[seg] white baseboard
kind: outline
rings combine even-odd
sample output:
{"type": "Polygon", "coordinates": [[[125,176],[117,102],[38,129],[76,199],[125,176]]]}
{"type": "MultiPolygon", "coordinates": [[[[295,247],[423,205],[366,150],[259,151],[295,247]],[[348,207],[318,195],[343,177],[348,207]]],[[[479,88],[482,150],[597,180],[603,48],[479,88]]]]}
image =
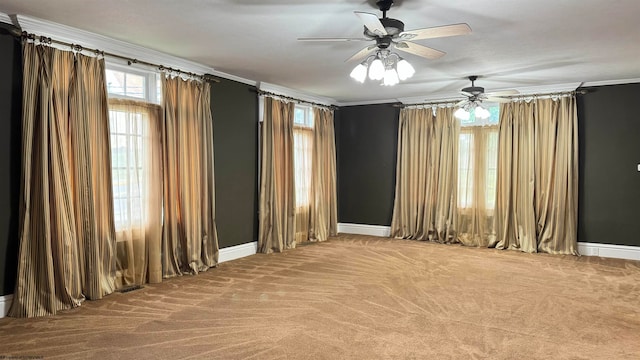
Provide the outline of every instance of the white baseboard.
{"type": "Polygon", "coordinates": [[[372,225],[360,224],[342,223],[338,223],[338,233],[357,234],[362,235],[366,235],[384,237],[390,237],[390,226],[372,225]]]}
{"type": "Polygon", "coordinates": [[[257,241],[247,243],[225,248],[219,249],[219,263],[221,263],[252,255],[257,254],[257,241]]]}
{"type": "Polygon", "coordinates": [[[640,247],[596,243],[578,242],[578,250],[581,255],[588,256],[596,256],[610,258],[615,258],[633,260],[640,260],[640,247]]]}
{"type": "MultiPolygon", "coordinates": [[[[586,256],[596,256],[610,258],[615,258],[631,260],[640,260],[640,247],[631,246],[615,245],[596,243],[578,242],[578,250],[581,255],[586,256]]],[[[341,233],[367,235],[373,236],[388,237],[390,236],[390,226],[388,226],[342,223],[338,223],[338,232],[341,233]]]]}
{"type": "Polygon", "coordinates": [[[5,317],[8,313],[12,302],[13,297],[12,293],[8,295],[0,296],[0,318],[1,318],[5,317]]]}

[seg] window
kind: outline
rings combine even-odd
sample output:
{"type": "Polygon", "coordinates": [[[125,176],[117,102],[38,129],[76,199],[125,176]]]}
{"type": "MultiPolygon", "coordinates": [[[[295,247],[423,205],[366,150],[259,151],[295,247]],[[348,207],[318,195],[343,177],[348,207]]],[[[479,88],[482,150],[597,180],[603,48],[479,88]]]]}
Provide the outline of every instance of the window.
{"type": "Polygon", "coordinates": [[[126,228],[128,224],[142,222],[142,194],[145,174],[144,167],[144,151],[145,145],[143,129],[144,129],[143,118],[146,114],[139,112],[130,112],[122,110],[109,110],[111,144],[114,214],[116,230],[126,228]]]}
{"type": "Polygon", "coordinates": [[[312,155],[313,147],[313,127],[314,125],[312,108],[310,106],[296,105],[294,111],[294,168],[295,184],[296,208],[308,207],[310,203],[312,165],[313,159],[312,155]]]}
{"type": "Polygon", "coordinates": [[[161,79],[159,74],[133,69],[126,67],[110,64],[105,72],[106,76],[107,91],[110,98],[119,98],[137,100],[158,104],[161,102],[161,79]]]}
{"type": "Polygon", "coordinates": [[[149,133],[150,121],[157,121],[158,106],[152,103],[159,102],[161,90],[159,83],[159,75],[142,71],[114,66],[106,69],[107,87],[109,98],[109,111],[113,193],[114,216],[116,231],[138,229],[142,227],[146,221],[149,163],[150,140],[149,133]]]}
{"type": "Polygon", "coordinates": [[[473,110],[468,121],[461,121],[461,127],[458,151],[458,209],[468,209],[477,207],[491,210],[495,209],[495,203],[497,184],[497,162],[499,105],[491,105],[488,109],[491,115],[488,119],[476,119],[473,110]]]}

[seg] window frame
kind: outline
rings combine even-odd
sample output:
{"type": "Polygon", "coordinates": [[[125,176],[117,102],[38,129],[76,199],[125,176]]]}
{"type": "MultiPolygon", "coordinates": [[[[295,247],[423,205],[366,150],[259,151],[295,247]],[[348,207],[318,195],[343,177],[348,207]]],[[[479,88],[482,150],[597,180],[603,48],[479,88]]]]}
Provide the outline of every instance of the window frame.
{"type": "Polygon", "coordinates": [[[111,70],[133,75],[140,76],[145,79],[145,87],[144,92],[145,96],[141,98],[113,93],[109,92],[109,88],[107,79],[104,80],[107,85],[107,97],[127,100],[131,100],[156,104],[160,104],[162,100],[162,92],[160,80],[161,80],[161,74],[155,71],[140,69],[135,69],[130,66],[109,62],[106,62],[105,67],[105,78],[106,76],[106,71],[111,70]]]}
{"type": "MultiPolygon", "coordinates": [[[[114,99],[132,101],[144,104],[160,105],[162,97],[162,91],[160,82],[162,74],[151,70],[135,69],[125,65],[110,62],[106,62],[105,69],[143,77],[145,84],[144,98],[123,95],[109,92],[108,85],[106,90],[108,99],[114,99]]],[[[120,201],[125,201],[126,205],[124,211],[127,213],[123,215],[124,223],[119,222],[114,218],[117,233],[122,231],[133,230],[127,227],[127,224],[139,220],[133,214],[133,201],[140,203],[145,196],[143,189],[140,189],[140,193],[136,195],[132,193],[132,187],[127,178],[127,188],[125,196],[117,196],[115,186],[115,175],[116,171],[123,170],[127,171],[133,169],[129,160],[127,160],[127,165],[114,167],[112,162],[110,166],[112,173],[112,203],[115,218],[116,204],[120,201]]],[[[113,112],[123,112],[117,109],[108,108],[110,124],[109,133],[110,141],[113,145],[116,136],[125,138],[128,150],[131,144],[131,139],[134,138],[142,145],[142,154],[146,153],[145,146],[148,146],[146,139],[147,135],[144,129],[144,114],[139,114],[143,117],[137,125],[129,123],[131,113],[125,112],[125,132],[121,132],[119,128],[112,128],[111,117],[113,112]]],[[[138,166],[135,166],[135,171],[144,174],[144,167],[141,162],[138,166]]],[[[115,155],[110,148],[112,158],[115,155]]],[[[117,122],[116,118],[113,122],[117,122]]]]}

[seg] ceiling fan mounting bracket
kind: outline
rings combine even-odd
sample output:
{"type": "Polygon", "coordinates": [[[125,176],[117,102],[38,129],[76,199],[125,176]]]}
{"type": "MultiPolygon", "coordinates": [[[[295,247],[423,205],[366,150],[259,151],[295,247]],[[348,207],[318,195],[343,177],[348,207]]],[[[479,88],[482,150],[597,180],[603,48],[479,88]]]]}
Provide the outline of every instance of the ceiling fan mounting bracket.
{"type": "Polygon", "coordinates": [[[386,18],[386,12],[390,9],[394,2],[393,0],[380,0],[376,2],[376,4],[380,10],[381,11],[383,12],[383,19],[386,18]]]}

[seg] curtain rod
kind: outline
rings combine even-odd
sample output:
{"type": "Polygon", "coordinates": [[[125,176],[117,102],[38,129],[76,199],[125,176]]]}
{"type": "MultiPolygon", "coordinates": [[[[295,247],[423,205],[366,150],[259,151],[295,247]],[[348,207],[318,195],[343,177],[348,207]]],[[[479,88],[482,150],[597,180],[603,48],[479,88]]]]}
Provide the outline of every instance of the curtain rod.
{"type": "Polygon", "coordinates": [[[23,41],[39,41],[40,43],[49,45],[53,43],[69,47],[73,50],[80,52],[85,51],[92,52],[97,56],[107,56],[124,60],[126,60],[128,65],[139,64],[157,68],[161,71],[174,72],[190,76],[191,77],[200,79],[203,81],[209,81],[219,83],[220,80],[208,74],[199,75],[195,73],[182,70],[177,68],[167,67],[162,65],[127,57],[124,56],[95,49],[84,47],[82,45],[70,43],[43,36],[38,36],[32,33],[27,33],[26,31],[18,35],[23,41]]]}
{"type": "MultiPolygon", "coordinates": [[[[588,92],[585,90],[572,90],[574,91],[553,92],[549,93],[531,94],[523,94],[508,96],[500,96],[502,97],[516,100],[521,99],[541,97],[550,97],[564,95],[574,95],[578,94],[583,95],[588,92]]],[[[420,103],[410,104],[395,104],[392,106],[401,108],[426,106],[449,105],[454,105],[462,99],[456,100],[440,101],[420,103]]]]}
{"type": "Polygon", "coordinates": [[[573,91],[549,92],[551,93],[528,94],[521,94],[509,96],[501,96],[503,97],[513,99],[521,99],[541,97],[565,96],[568,95],[582,95],[587,93],[587,91],[583,90],[571,90],[573,91]]]}
{"type": "Polygon", "coordinates": [[[338,109],[336,106],[317,103],[296,98],[283,95],[257,89],[254,90],[259,94],[257,95],[267,95],[272,97],[276,97],[293,101],[297,103],[308,104],[319,107],[326,108],[331,110],[335,110],[338,109]]]}

